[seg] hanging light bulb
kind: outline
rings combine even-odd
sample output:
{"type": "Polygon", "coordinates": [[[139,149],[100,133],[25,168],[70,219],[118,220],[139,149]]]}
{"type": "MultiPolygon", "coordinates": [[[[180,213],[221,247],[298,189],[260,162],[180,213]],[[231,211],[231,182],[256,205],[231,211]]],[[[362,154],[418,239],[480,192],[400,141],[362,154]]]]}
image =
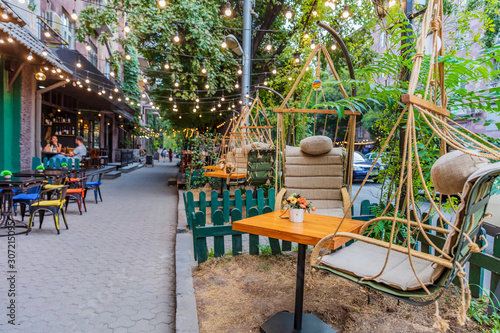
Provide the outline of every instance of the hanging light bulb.
{"type": "Polygon", "coordinates": [[[73,9],[71,16],[71,17],[75,22],[78,18],[78,16],[75,9],[73,9]]]}
{"type": "Polygon", "coordinates": [[[222,113],[220,111],[219,116],[222,116],[222,113]]]}
{"type": "Polygon", "coordinates": [[[182,116],[179,116],[179,119],[182,119],[182,116]]]}
{"type": "Polygon", "coordinates": [[[197,103],[196,105],[196,109],[199,109],[199,105],[197,103]]]}
{"type": "Polygon", "coordinates": [[[125,25],[124,30],[125,33],[130,33],[131,30],[129,26],[127,25],[125,25]]]}
{"type": "Polygon", "coordinates": [[[221,100],[223,103],[225,100],[224,95],[222,95],[221,100]]]}
{"type": "Polygon", "coordinates": [[[173,99],[172,95],[170,95],[169,100],[169,101],[173,101],[173,99]]]}
{"type": "Polygon", "coordinates": [[[195,109],[194,107],[193,112],[196,113],[197,111],[196,107],[195,109]]]}
{"type": "Polygon", "coordinates": [[[337,49],[336,43],[333,43],[331,46],[331,50],[333,51],[337,49]]]}
{"type": "Polygon", "coordinates": [[[166,1],[164,0],[160,0],[158,3],[159,7],[163,8],[166,7],[166,1]]]}
{"type": "Polygon", "coordinates": [[[81,84],[80,80],[77,80],[76,84],[78,85],[82,85],[81,84]]]}
{"type": "Polygon", "coordinates": [[[268,41],[267,45],[265,46],[267,47],[265,47],[268,52],[272,50],[272,45],[270,41],[268,41]]]}
{"type": "Polygon", "coordinates": [[[60,68],[56,68],[56,72],[59,73],[61,73],[61,69],[60,68]]]}
{"type": "Polygon", "coordinates": [[[210,89],[210,86],[207,82],[205,85],[205,89],[208,90],[210,89]]]}
{"type": "Polygon", "coordinates": [[[116,86],[114,89],[114,92],[118,92],[119,90],[116,86]]]}
{"type": "Polygon", "coordinates": [[[179,83],[176,81],[174,84],[175,87],[179,87],[179,83]]]}
{"type": "Polygon", "coordinates": [[[394,0],[390,0],[389,3],[389,7],[391,7],[395,5],[396,1],[394,0]]]}
{"type": "Polygon", "coordinates": [[[30,61],[33,59],[32,53],[30,52],[31,53],[27,56],[27,60],[30,61]]]}
{"type": "Polygon", "coordinates": [[[289,75],[288,80],[291,81],[292,79],[291,75],[290,77],[289,75]]]}
{"type": "Polygon", "coordinates": [[[99,90],[98,95],[102,95],[102,92],[100,91],[99,90]]]}
{"type": "Polygon", "coordinates": [[[91,46],[87,44],[86,46],[86,50],[89,51],[91,51],[91,46]]]}
{"type": "Polygon", "coordinates": [[[128,101],[131,99],[128,97],[126,97],[125,100],[128,101]]]}
{"type": "Polygon", "coordinates": [[[51,36],[50,32],[48,31],[50,30],[46,30],[44,33],[44,35],[46,38],[50,38],[51,36]]]}
{"type": "Polygon", "coordinates": [[[206,74],[207,72],[205,65],[204,64],[201,70],[202,74],[206,74]]]}
{"type": "Polygon", "coordinates": [[[233,110],[235,107],[235,105],[233,103],[232,106],[233,110]]]}
{"type": "Polygon", "coordinates": [[[196,97],[195,102],[199,103],[197,102],[199,102],[199,97],[196,97]]]}
{"type": "Polygon", "coordinates": [[[125,59],[127,60],[131,60],[131,58],[130,54],[126,54],[125,59]]]}
{"type": "Polygon", "coordinates": [[[8,19],[9,18],[7,13],[4,11],[2,14],[2,18],[4,19],[8,19]]]}
{"type": "Polygon", "coordinates": [[[85,81],[85,83],[88,83],[86,84],[90,83],[90,81],[88,77],[87,77],[85,81]]]}
{"type": "Polygon", "coordinates": [[[1,39],[0,37],[0,44],[4,44],[5,42],[2,37],[1,39]]]}
{"type": "Polygon", "coordinates": [[[232,10],[231,5],[228,1],[226,4],[226,7],[224,11],[225,16],[230,17],[232,14],[232,10]]]}
{"type": "Polygon", "coordinates": [[[293,15],[290,4],[287,8],[285,15],[286,19],[290,20],[291,18],[292,20],[293,15]]]}
{"type": "Polygon", "coordinates": [[[276,66],[275,65],[272,71],[272,74],[275,75],[277,74],[276,66]]]}
{"type": "Polygon", "coordinates": [[[168,60],[167,60],[164,66],[164,68],[168,70],[169,68],[170,70],[170,66],[168,60]]]}
{"type": "Polygon", "coordinates": [[[175,43],[179,43],[180,41],[180,37],[177,31],[174,37],[173,36],[173,40],[175,43]]]}
{"type": "Polygon", "coordinates": [[[295,53],[294,55],[294,59],[295,63],[299,63],[300,61],[300,55],[299,53],[295,53]]]}
{"type": "Polygon", "coordinates": [[[316,44],[315,44],[314,40],[311,40],[311,46],[310,44],[311,49],[315,49],[316,48],[316,44]]]}
{"type": "Polygon", "coordinates": [[[143,82],[146,83],[148,82],[148,79],[147,78],[143,78],[143,82]]]}
{"type": "Polygon", "coordinates": [[[267,78],[265,78],[263,83],[266,87],[268,84],[267,78]]]}
{"type": "Polygon", "coordinates": [[[237,74],[240,75],[242,74],[242,71],[241,67],[238,67],[237,74]]]}
{"type": "Polygon", "coordinates": [[[225,36],[221,45],[222,48],[225,49],[227,47],[226,38],[225,36]]]}
{"type": "Polygon", "coordinates": [[[81,61],[79,59],[76,65],[79,69],[80,68],[82,67],[81,61]]]}
{"type": "Polygon", "coordinates": [[[101,93],[104,95],[106,92],[104,88],[102,88],[101,93]]]}
{"type": "Polygon", "coordinates": [[[91,89],[89,85],[87,88],[88,91],[91,91],[91,89]]]}
{"type": "Polygon", "coordinates": [[[221,105],[220,102],[219,104],[218,102],[217,107],[219,107],[220,109],[221,105]]]}
{"type": "Polygon", "coordinates": [[[14,42],[13,38],[9,36],[7,40],[9,43],[13,43],[14,42]]]}
{"type": "Polygon", "coordinates": [[[51,71],[54,75],[56,72],[55,68],[53,67],[51,71]]]}
{"type": "Polygon", "coordinates": [[[307,31],[304,35],[304,39],[309,39],[310,37],[307,31]]]}
{"type": "Polygon", "coordinates": [[[144,92],[141,96],[142,98],[146,98],[146,94],[144,92]]]}
{"type": "MultiPolygon", "coordinates": [[[[117,99],[119,103],[120,102],[123,100],[120,98],[117,99]]],[[[120,115],[120,117],[121,117],[121,116],[120,115]]]]}
{"type": "Polygon", "coordinates": [[[315,10],[313,10],[312,13],[313,16],[317,16],[317,11],[315,10]]]}
{"type": "Polygon", "coordinates": [[[43,52],[42,50],[42,55],[45,56],[49,55],[48,54],[48,52],[44,50],[43,52]]]}
{"type": "Polygon", "coordinates": [[[70,82],[70,81],[69,77],[66,77],[66,81],[69,82],[70,82]]]}
{"type": "Polygon", "coordinates": [[[40,71],[35,74],[35,79],[39,81],[44,81],[46,78],[46,76],[40,68],[40,71]]]}
{"type": "Polygon", "coordinates": [[[349,11],[349,7],[346,5],[345,4],[344,10],[342,14],[343,19],[344,18],[348,18],[350,14],[349,11]]]}

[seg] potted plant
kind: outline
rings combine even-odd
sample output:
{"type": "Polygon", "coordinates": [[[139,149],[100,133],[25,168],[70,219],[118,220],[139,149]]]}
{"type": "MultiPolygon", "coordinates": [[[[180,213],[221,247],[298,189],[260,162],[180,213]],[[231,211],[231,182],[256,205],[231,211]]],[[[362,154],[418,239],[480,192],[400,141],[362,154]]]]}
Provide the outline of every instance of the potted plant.
{"type": "Polygon", "coordinates": [[[307,209],[307,212],[315,211],[315,209],[310,202],[308,203],[305,198],[296,193],[292,193],[287,199],[283,201],[283,206],[288,206],[289,210],[289,217],[290,221],[298,223],[303,222],[304,217],[304,213],[307,209]]]}
{"type": "Polygon", "coordinates": [[[1,172],[0,175],[3,176],[4,179],[7,180],[11,178],[12,174],[12,172],[8,170],[5,170],[1,172]]]}
{"type": "Polygon", "coordinates": [[[43,172],[45,169],[43,165],[40,165],[36,167],[36,169],[39,173],[43,173],[43,172]]]}
{"type": "Polygon", "coordinates": [[[68,164],[65,162],[61,163],[61,165],[62,169],[67,169],[68,168],[68,164]]]}

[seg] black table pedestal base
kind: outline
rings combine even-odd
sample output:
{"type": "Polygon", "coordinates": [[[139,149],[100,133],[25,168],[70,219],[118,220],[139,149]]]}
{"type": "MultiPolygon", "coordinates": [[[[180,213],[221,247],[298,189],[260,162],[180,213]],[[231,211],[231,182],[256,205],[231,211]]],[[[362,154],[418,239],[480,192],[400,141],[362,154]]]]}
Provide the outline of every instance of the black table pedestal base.
{"type": "Polygon", "coordinates": [[[294,313],[286,312],[278,312],[261,325],[260,330],[261,333],[331,333],[337,332],[331,328],[313,314],[302,314],[302,330],[294,330],[294,313]]]}

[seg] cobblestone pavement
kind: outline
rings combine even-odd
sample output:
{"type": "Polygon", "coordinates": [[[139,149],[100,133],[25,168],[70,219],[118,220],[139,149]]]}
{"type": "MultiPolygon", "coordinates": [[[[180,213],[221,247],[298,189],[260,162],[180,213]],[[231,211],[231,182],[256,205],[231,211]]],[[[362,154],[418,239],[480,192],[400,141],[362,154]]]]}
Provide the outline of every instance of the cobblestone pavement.
{"type": "Polygon", "coordinates": [[[61,226],[61,234],[57,236],[52,217],[46,217],[42,229],[38,229],[38,222],[29,236],[21,235],[16,236],[16,327],[8,323],[9,289],[6,238],[0,238],[0,332],[41,332],[46,333],[73,332],[175,332],[175,280],[174,247],[177,218],[177,192],[175,187],[167,187],[168,178],[176,177],[177,169],[174,163],[157,163],[154,168],[142,168],[112,180],[104,180],[102,187],[103,202],[96,205],[91,192],[87,197],[87,212],[80,216],[76,204],[69,204],[67,215],[69,230],[61,226]]]}

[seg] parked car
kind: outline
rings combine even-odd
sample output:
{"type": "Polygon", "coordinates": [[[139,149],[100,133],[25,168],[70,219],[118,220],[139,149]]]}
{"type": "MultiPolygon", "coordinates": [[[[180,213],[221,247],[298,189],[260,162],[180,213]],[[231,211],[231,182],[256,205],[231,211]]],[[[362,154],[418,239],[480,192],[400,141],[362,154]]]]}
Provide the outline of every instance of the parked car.
{"type": "MultiPolygon", "coordinates": [[[[377,165],[382,169],[384,169],[386,164],[387,164],[387,157],[388,159],[387,153],[382,153],[380,157],[377,161],[377,165]]],[[[373,163],[376,158],[377,158],[378,154],[378,152],[370,152],[365,155],[365,157],[373,163]]]]}
{"type": "MultiPolygon", "coordinates": [[[[360,152],[354,150],[353,171],[353,181],[363,181],[373,164],[367,157],[360,152]]],[[[380,166],[377,164],[372,171],[369,178],[370,179],[377,176],[380,169],[380,166]]]]}

